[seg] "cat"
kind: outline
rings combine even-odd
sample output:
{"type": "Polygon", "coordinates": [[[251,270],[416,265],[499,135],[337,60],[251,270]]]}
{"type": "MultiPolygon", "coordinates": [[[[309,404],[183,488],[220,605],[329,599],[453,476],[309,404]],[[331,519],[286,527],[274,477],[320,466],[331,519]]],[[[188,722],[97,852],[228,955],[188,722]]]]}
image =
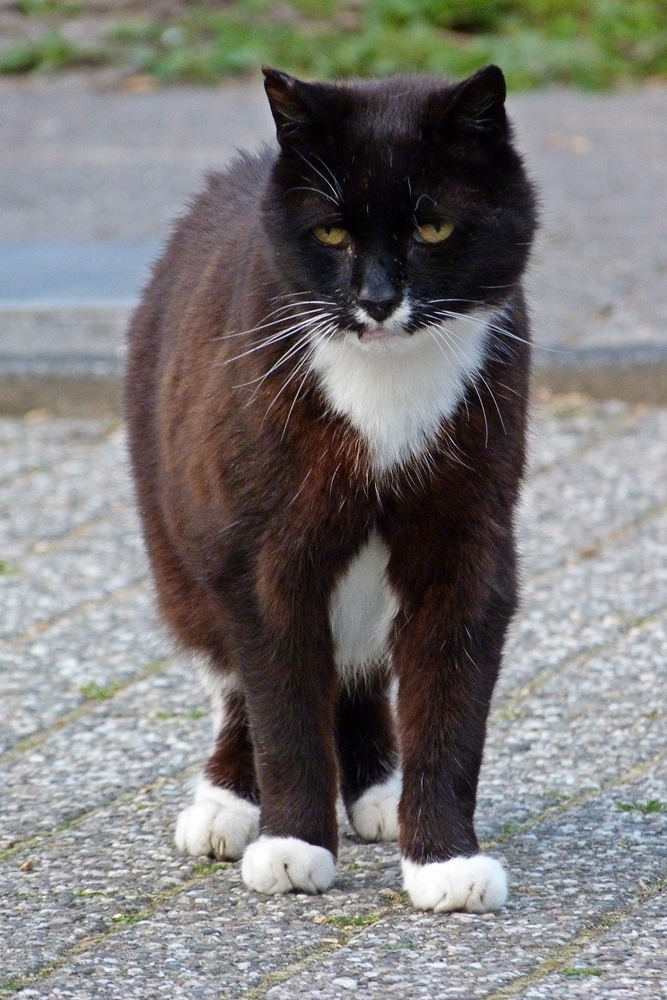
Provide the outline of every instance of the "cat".
{"type": "Polygon", "coordinates": [[[512,142],[502,71],[490,65],[461,82],[415,76],[340,83],[302,82],[275,69],[264,69],[265,87],[276,126],[278,147],[239,156],[224,173],[215,174],[177,226],[132,321],[125,395],[131,457],[142,521],[162,615],[182,647],[203,654],[205,682],[214,701],[215,743],[192,804],[179,815],[175,842],[184,853],[239,859],[245,886],[262,893],[323,892],[335,877],[338,840],[336,809],[339,790],[353,829],[366,841],[399,839],[404,886],[415,908],[482,912],[501,908],[508,892],[504,866],[479,850],[473,818],[489,706],[517,593],[513,516],[522,475],[530,356],[529,327],[521,283],[536,225],[536,197],[512,142]]]}

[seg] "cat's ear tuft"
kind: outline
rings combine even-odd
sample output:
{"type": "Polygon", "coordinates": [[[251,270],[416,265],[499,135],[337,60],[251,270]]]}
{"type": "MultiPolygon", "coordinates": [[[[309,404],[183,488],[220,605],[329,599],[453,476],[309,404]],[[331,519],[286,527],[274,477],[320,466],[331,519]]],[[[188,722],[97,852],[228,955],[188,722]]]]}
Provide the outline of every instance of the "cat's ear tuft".
{"type": "Polygon", "coordinates": [[[450,111],[458,124],[480,135],[486,135],[498,138],[505,137],[507,133],[507,120],[505,111],[506,87],[504,75],[498,66],[489,65],[476,72],[461,83],[456,89],[450,111]]]}
{"type": "Polygon", "coordinates": [[[295,137],[313,121],[313,111],[308,106],[306,93],[308,85],[285,73],[269,67],[261,67],[265,78],[264,86],[276,126],[278,139],[281,144],[295,137]]]}

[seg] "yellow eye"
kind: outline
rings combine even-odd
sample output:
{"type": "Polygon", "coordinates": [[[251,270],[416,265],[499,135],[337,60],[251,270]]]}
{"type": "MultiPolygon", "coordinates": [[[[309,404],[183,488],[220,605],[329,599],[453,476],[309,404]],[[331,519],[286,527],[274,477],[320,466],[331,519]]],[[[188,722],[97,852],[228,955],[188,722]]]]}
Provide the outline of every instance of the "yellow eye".
{"type": "Polygon", "coordinates": [[[444,241],[450,236],[454,228],[454,224],[450,222],[439,222],[437,223],[428,223],[418,227],[415,232],[415,237],[417,241],[429,244],[436,244],[444,241]]]}
{"type": "Polygon", "coordinates": [[[320,226],[313,229],[313,234],[317,240],[326,245],[331,246],[339,246],[347,241],[349,234],[344,228],[320,226]]]}

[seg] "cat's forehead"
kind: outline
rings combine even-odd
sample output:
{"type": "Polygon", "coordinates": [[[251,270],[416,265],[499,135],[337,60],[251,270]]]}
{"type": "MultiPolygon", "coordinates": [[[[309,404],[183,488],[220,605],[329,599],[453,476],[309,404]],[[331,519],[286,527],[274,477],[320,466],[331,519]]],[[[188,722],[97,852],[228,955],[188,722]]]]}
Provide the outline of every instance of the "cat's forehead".
{"type": "Polygon", "coordinates": [[[339,103],[340,114],[332,114],[321,155],[338,177],[343,187],[350,183],[363,186],[378,194],[389,185],[403,183],[408,175],[433,180],[446,171],[446,164],[440,160],[429,136],[428,119],[435,106],[444,106],[453,88],[446,81],[417,77],[394,77],[390,79],[359,84],[344,90],[345,100],[339,103]]]}
{"type": "Polygon", "coordinates": [[[443,81],[433,81],[428,78],[403,76],[359,84],[347,90],[344,112],[338,121],[334,118],[332,125],[347,142],[370,152],[391,149],[394,154],[404,150],[414,155],[423,137],[425,119],[434,103],[445,103],[452,88],[443,81]]]}
{"type": "Polygon", "coordinates": [[[291,195],[299,191],[304,203],[318,197],[352,212],[371,216],[374,211],[393,218],[406,209],[414,211],[426,199],[445,208],[448,202],[493,195],[499,170],[521,172],[520,161],[513,162],[504,110],[504,79],[497,68],[491,67],[462,82],[419,76],[398,76],[381,80],[334,83],[295,84],[297,97],[274,109],[285,166],[282,175],[291,195]]]}

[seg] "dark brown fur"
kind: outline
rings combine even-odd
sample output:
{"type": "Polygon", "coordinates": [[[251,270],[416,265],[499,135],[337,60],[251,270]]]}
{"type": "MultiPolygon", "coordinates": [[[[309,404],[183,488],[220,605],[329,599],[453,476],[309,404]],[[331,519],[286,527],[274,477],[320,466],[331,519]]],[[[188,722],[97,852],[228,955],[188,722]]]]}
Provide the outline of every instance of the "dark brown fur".
{"type": "Polygon", "coordinates": [[[285,286],[263,229],[262,199],[276,160],[273,152],[242,158],[224,175],[215,175],[178,227],[135,316],[130,335],[126,406],[138,499],[162,615],[184,647],[206,653],[216,671],[237,671],[246,697],[237,696],[206,770],[211,781],[261,804],[261,831],[296,838],[337,851],[335,803],[340,783],[347,806],[394,768],[396,745],[384,671],[355,690],[341,690],[334,661],[327,602],[337,580],[374,529],[390,548],[388,575],[401,604],[393,630],[393,669],[399,681],[398,736],[405,785],[400,807],[402,855],[416,861],[442,860],[478,851],[472,818],[489,704],[499,667],[506,626],[517,604],[513,514],[524,463],[525,406],[529,366],[528,327],[517,273],[508,303],[508,337],[490,353],[480,379],[431,447],[428,475],[411,463],[387,477],[373,478],[363,442],[346,421],[328,412],[314,376],[306,380],[293,407],[298,381],[273,399],[291,371],[290,363],[264,382],[259,381],[285,348],[280,342],[227,364],[239,341],[223,336],[259,325],[285,286]]]}

